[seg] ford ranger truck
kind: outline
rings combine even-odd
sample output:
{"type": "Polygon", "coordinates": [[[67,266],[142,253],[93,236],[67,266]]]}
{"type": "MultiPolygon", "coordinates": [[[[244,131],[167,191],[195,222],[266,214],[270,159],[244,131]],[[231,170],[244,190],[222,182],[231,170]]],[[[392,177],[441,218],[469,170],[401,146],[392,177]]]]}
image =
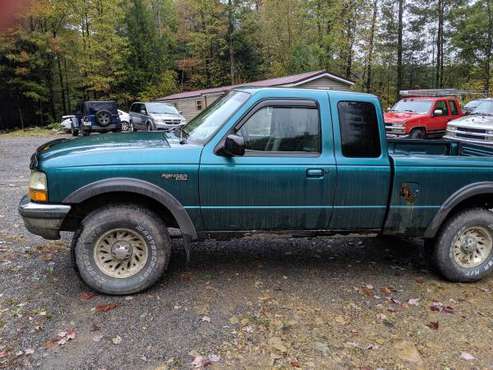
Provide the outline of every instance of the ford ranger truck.
{"type": "Polygon", "coordinates": [[[98,292],[120,295],[142,291],[155,283],[165,271],[171,257],[170,229],[179,229],[186,248],[190,249],[192,241],[215,237],[229,237],[256,232],[305,234],[310,236],[351,233],[366,235],[392,235],[423,238],[438,271],[450,281],[469,282],[483,278],[493,270],[493,150],[472,144],[445,141],[387,140],[382,109],[377,96],[359,93],[287,88],[244,88],[234,90],[191,121],[178,132],[144,132],[124,134],[108,134],[72,139],[59,139],[41,146],[32,156],[29,192],[20,202],[19,209],[28,230],[47,239],[59,239],[61,230],[73,232],[72,252],[76,269],[85,283],[98,292]]]}
{"type": "Polygon", "coordinates": [[[463,116],[460,101],[454,97],[408,97],[400,100],[387,112],[384,115],[385,126],[388,137],[395,138],[411,138],[416,139],[433,138],[437,138],[441,137],[445,134],[448,122],[463,116]]]}

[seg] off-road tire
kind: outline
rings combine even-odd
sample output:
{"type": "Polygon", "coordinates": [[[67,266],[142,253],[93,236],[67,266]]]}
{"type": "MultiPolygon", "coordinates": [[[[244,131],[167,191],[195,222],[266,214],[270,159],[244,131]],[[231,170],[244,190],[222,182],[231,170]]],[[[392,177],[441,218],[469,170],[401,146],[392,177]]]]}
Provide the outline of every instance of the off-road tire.
{"type": "Polygon", "coordinates": [[[113,295],[125,295],[140,292],[150,287],[162,276],[168,265],[171,253],[171,241],[165,224],[162,219],[150,210],[131,204],[120,204],[109,206],[95,210],[85,217],[81,224],[81,228],[75,233],[72,247],[76,270],[83,281],[94,290],[101,293],[113,295]],[[148,257],[144,267],[134,275],[126,278],[112,277],[102,271],[96,264],[94,252],[98,239],[108,231],[122,228],[129,229],[141,236],[146,241],[148,257]]]}
{"type": "Polygon", "coordinates": [[[493,212],[482,208],[476,208],[463,211],[457,214],[448,220],[438,235],[432,254],[432,263],[436,270],[444,276],[447,280],[455,282],[473,282],[481,279],[490,273],[493,269],[493,249],[489,254],[487,258],[479,265],[471,268],[466,268],[457,264],[453,256],[453,243],[458,235],[468,228],[475,226],[479,226],[486,230],[493,236],[493,212]]]}
{"type": "Polygon", "coordinates": [[[79,136],[79,130],[75,129],[72,129],[71,132],[72,136],[76,137],[79,136]]]}
{"type": "Polygon", "coordinates": [[[105,110],[99,110],[101,111],[97,111],[95,115],[96,117],[96,121],[100,126],[105,127],[112,123],[112,115],[109,111],[105,110]]]}
{"type": "Polygon", "coordinates": [[[426,137],[426,133],[424,129],[419,129],[419,128],[417,129],[413,129],[409,137],[412,139],[425,139],[426,137]]]}

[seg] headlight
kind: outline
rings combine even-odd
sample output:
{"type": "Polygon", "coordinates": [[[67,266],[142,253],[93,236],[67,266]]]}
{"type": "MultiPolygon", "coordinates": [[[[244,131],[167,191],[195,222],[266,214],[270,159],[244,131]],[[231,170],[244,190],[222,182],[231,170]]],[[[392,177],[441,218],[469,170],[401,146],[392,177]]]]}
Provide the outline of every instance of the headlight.
{"type": "Polygon", "coordinates": [[[47,181],[46,175],[43,172],[37,171],[32,171],[29,182],[29,189],[28,193],[31,200],[41,202],[48,202],[47,181]]]}
{"type": "Polygon", "coordinates": [[[395,122],[390,124],[394,127],[401,128],[405,126],[405,122],[395,122]]]}

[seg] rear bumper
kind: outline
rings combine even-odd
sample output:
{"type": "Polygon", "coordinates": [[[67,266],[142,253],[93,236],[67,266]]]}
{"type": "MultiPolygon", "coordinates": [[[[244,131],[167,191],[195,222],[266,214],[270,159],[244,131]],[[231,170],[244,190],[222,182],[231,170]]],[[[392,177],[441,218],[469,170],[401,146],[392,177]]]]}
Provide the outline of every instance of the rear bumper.
{"type": "Polygon", "coordinates": [[[43,204],[31,202],[27,196],[24,196],[21,200],[18,209],[19,213],[23,219],[25,226],[29,232],[42,237],[48,240],[55,240],[60,239],[60,230],[63,222],[66,216],[70,211],[71,207],[69,205],[53,204],[43,204]]]}
{"type": "Polygon", "coordinates": [[[85,125],[81,126],[82,130],[93,132],[100,132],[117,131],[121,131],[122,127],[121,123],[117,124],[110,124],[106,126],[102,126],[92,125],[91,126],[85,125]]]}

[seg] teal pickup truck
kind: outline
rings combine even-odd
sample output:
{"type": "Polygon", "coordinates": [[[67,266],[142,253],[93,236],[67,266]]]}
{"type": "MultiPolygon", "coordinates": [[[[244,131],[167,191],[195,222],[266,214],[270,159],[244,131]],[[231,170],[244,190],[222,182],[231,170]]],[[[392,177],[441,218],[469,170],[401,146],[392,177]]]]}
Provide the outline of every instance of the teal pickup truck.
{"type": "Polygon", "coordinates": [[[245,88],[232,91],[175,133],[154,132],[121,134],[105,134],[69,140],[60,138],[42,146],[32,155],[29,194],[20,201],[19,209],[28,230],[47,239],[58,239],[61,231],[75,231],[72,247],[75,266],[84,282],[97,291],[109,294],[128,294],[141,291],[156,282],[166,269],[172,252],[168,228],[178,228],[188,251],[192,241],[210,237],[238,236],[246,232],[301,233],[312,236],[349,233],[423,237],[438,271],[451,281],[465,282],[478,280],[493,270],[493,149],[474,145],[443,141],[387,140],[381,106],[377,97],[361,93],[281,88],[245,88]]]}

